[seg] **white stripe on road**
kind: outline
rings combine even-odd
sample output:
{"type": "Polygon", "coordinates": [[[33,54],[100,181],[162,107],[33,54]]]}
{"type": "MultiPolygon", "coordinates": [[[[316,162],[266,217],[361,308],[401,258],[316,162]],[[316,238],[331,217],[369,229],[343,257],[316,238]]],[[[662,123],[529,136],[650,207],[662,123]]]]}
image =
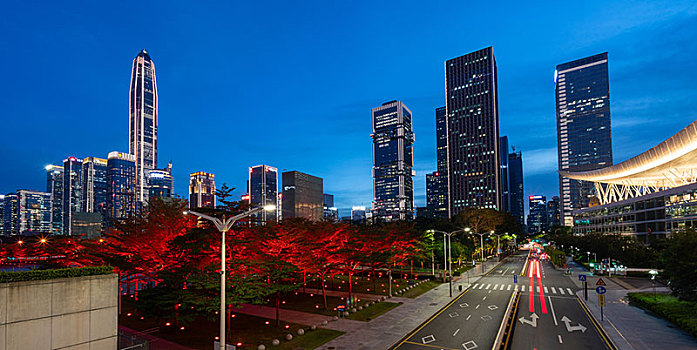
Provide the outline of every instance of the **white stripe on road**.
{"type": "Polygon", "coordinates": [[[481,284],[478,289],[482,289],[484,286],[484,284],[481,284]]]}
{"type": "Polygon", "coordinates": [[[453,337],[457,335],[456,334],[460,331],[459,327],[453,334],[453,337]]]}
{"type": "Polygon", "coordinates": [[[502,284],[500,290],[504,290],[505,286],[506,285],[502,284]]]}
{"type": "Polygon", "coordinates": [[[557,294],[556,289],[553,287],[551,287],[552,292],[555,294],[557,294]]]}
{"type": "Polygon", "coordinates": [[[568,291],[570,295],[573,295],[573,293],[571,289],[569,288],[567,288],[567,292],[568,291]]]}
{"type": "MultiPolygon", "coordinates": [[[[540,286],[536,286],[536,292],[539,293],[540,293],[540,286]]],[[[221,298],[222,300],[222,297],[221,298]]]]}
{"type": "Polygon", "coordinates": [[[515,289],[513,290],[518,291],[519,290],[519,286],[517,285],[515,285],[515,289]]]}
{"type": "Polygon", "coordinates": [[[546,286],[544,288],[544,292],[547,293],[548,293],[548,290],[546,286]]]}
{"type": "Polygon", "coordinates": [[[561,295],[564,295],[565,294],[563,288],[559,288],[559,291],[561,295]]]}
{"type": "Polygon", "coordinates": [[[507,290],[510,291],[512,286],[512,285],[509,284],[507,290]]]}
{"type": "Polygon", "coordinates": [[[551,297],[552,296],[548,296],[549,303],[550,307],[554,322],[555,326],[558,326],[558,324],[555,313],[552,302],[551,297]]]}
{"type": "Polygon", "coordinates": [[[488,284],[485,289],[489,290],[488,289],[490,288],[491,284],[488,284]]]}
{"type": "Polygon", "coordinates": [[[558,339],[560,344],[563,343],[561,335],[558,335],[558,339]]]}
{"type": "Polygon", "coordinates": [[[525,285],[521,285],[521,291],[524,292],[525,292],[525,285]]]}

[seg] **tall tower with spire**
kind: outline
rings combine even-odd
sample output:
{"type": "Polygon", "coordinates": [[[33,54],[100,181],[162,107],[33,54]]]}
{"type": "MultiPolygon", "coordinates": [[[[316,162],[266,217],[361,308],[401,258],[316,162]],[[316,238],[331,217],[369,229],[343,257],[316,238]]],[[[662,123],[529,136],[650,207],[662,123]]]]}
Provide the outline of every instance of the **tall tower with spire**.
{"type": "Polygon", "coordinates": [[[154,64],[147,51],[144,49],[134,58],[130,83],[129,104],[129,153],[135,156],[136,164],[136,201],[142,203],[148,201],[148,183],[147,179],[149,171],[157,168],[157,137],[158,115],[158,99],[155,69],[154,64]]]}

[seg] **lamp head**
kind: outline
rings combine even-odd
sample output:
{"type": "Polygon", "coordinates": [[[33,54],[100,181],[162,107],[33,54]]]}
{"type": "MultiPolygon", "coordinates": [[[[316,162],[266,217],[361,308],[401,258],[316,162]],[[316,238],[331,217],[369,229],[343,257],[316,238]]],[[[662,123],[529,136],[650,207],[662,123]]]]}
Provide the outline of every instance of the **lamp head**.
{"type": "Polygon", "coordinates": [[[267,205],[263,207],[263,210],[268,211],[273,211],[277,208],[276,207],[275,205],[267,205]]]}

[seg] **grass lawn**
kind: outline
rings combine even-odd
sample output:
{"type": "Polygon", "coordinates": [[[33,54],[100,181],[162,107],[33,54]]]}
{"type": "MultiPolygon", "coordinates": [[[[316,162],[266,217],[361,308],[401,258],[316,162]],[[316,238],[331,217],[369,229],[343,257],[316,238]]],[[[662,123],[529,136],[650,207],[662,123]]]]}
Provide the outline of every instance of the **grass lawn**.
{"type": "Polygon", "coordinates": [[[380,302],[351,314],[346,318],[360,321],[369,321],[398,306],[402,304],[401,302],[398,303],[382,301],[384,302],[380,302]]]}
{"type": "MultiPolygon", "coordinates": [[[[381,277],[376,278],[360,276],[352,276],[352,292],[357,293],[384,295],[388,295],[388,282],[387,278],[381,277]]],[[[342,291],[348,293],[348,276],[342,275],[335,275],[332,283],[332,278],[328,276],[325,280],[326,289],[329,290],[342,291]]],[[[401,287],[408,285],[409,279],[397,278],[398,273],[393,274],[393,292],[401,287]]],[[[307,279],[307,288],[321,289],[320,278],[307,279]]]]}
{"type": "Polygon", "coordinates": [[[415,298],[424,293],[442,284],[441,283],[440,281],[427,281],[407,291],[402,295],[398,296],[410,298],[415,298]]]}
{"type": "MultiPolygon", "coordinates": [[[[242,343],[237,349],[252,350],[257,349],[257,345],[264,344],[269,349],[313,349],[344,333],[327,329],[319,329],[312,331],[306,326],[283,322],[278,327],[274,327],[274,320],[240,314],[236,314],[231,323],[227,340],[229,344],[242,343]],[[281,339],[281,345],[277,347],[272,347],[270,342],[274,339],[281,339]],[[294,338],[291,342],[284,340],[284,336],[289,333],[293,334],[294,338]],[[299,328],[305,329],[306,333],[302,336],[296,336],[299,328]]],[[[124,302],[122,306],[122,313],[119,317],[119,324],[138,331],[156,330],[148,333],[175,343],[195,349],[211,349],[213,342],[219,331],[219,325],[217,317],[211,320],[201,317],[184,326],[175,324],[173,320],[159,320],[141,319],[128,303],[124,302]],[[167,322],[171,323],[167,326],[167,322]]]]}
{"type": "Polygon", "coordinates": [[[628,293],[628,298],[632,304],[648,310],[661,317],[675,324],[680,328],[695,337],[697,337],[697,302],[681,301],[671,295],[665,294],[657,294],[654,300],[654,293],[628,293]]]}

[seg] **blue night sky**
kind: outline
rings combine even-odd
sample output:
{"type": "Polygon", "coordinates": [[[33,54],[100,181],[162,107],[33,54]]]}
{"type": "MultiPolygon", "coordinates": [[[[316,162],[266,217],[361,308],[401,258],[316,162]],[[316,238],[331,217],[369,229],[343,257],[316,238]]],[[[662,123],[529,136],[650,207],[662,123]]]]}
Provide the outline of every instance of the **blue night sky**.
{"type": "Polygon", "coordinates": [[[513,1],[493,6],[484,2],[436,1],[363,2],[359,1],[200,2],[88,1],[82,3],[17,1],[6,3],[0,16],[0,73],[4,82],[0,88],[0,114],[2,118],[0,194],[23,188],[45,190],[45,164],[58,164],[69,155],[104,157],[112,150],[128,151],[128,88],[132,59],[144,47],[155,61],[159,94],[159,166],[173,160],[176,192],[186,198],[189,172],[202,171],[214,172],[219,186],[224,182],[244,193],[248,166],[264,163],[285,170],[298,170],[324,178],[325,192],[334,194],[338,208],[370,204],[372,197],[371,108],[393,99],[402,100],[414,113],[416,205],[425,205],[425,174],[435,169],[435,108],[444,104],[444,61],[493,44],[498,65],[501,136],[508,135],[510,143],[523,152],[526,194],[558,194],[553,72],[557,64],[597,53],[609,51],[613,145],[616,163],[654,146],[697,118],[697,6],[694,1],[553,1],[543,4],[513,1]]]}

